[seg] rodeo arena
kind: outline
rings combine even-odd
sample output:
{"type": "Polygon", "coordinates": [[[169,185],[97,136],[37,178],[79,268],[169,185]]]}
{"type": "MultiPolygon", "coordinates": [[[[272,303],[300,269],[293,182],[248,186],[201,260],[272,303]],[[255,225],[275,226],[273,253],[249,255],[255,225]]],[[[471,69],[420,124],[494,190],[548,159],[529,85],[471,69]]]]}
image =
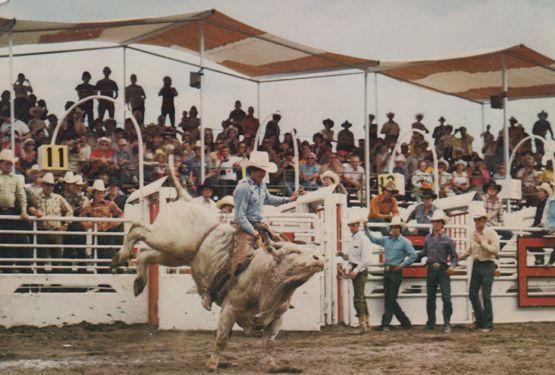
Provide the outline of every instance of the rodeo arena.
{"type": "Polygon", "coordinates": [[[442,373],[447,370],[469,373],[555,373],[555,203],[553,166],[555,139],[546,109],[535,105],[535,100],[555,96],[555,60],[524,45],[446,59],[388,62],[354,57],[313,48],[265,32],[215,10],[163,17],[75,23],[0,18],[2,61],[10,62],[1,96],[0,217],[0,373],[201,373],[212,371],[235,373],[442,373]],[[265,102],[262,88],[271,83],[317,79],[341,79],[347,75],[360,80],[361,113],[343,119],[330,115],[315,120],[323,127],[314,134],[304,135],[302,125],[289,122],[290,114],[265,102]],[[63,114],[48,111],[48,93],[34,90],[33,81],[44,68],[22,72],[17,63],[26,56],[42,56],[111,49],[123,55],[122,66],[99,66],[98,71],[84,71],[73,87],[62,87],[67,99],[63,114]],[[410,113],[413,123],[399,123],[397,114],[378,104],[379,76],[471,103],[482,116],[482,123],[466,123],[443,114],[410,113]],[[213,105],[203,94],[206,79],[220,76],[249,83],[256,101],[229,93],[228,115],[216,126],[202,121],[213,105]],[[187,84],[172,82],[172,71],[159,74],[159,92],[146,91],[125,56],[130,52],[145,55],[154,64],[165,59],[191,69],[187,84]],[[538,115],[533,123],[524,123],[510,113],[512,100],[526,100],[538,115]],[[199,103],[176,109],[176,97],[185,90],[198,95],[199,103]],[[503,122],[492,127],[484,121],[484,111],[503,113],[503,122]],[[145,113],[145,101],[161,102],[160,113],[145,113]],[[43,45],[40,52],[18,53],[18,46],[43,45]],[[91,47],[67,49],[65,42],[92,43],[91,47]],[[163,55],[168,48],[184,53],[183,59],[163,55]],[[112,69],[120,74],[120,86],[111,78],[112,69]],[[353,130],[364,132],[364,138],[356,139],[353,130]]]}

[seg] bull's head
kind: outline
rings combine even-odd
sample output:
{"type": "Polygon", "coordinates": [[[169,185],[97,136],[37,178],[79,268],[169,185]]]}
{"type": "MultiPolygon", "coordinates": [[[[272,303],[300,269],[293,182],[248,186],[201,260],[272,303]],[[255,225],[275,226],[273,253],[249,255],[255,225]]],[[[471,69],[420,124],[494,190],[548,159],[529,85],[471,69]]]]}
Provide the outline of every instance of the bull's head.
{"type": "Polygon", "coordinates": [[[323,270],[324,266],[324,258],[316,253],[306,246],[288,242],[277,242],[269,241],[269,249],[272,255],[276,260],[279,270],[279,275],[284,277],[284,283],[288,284],[292,283],[298,286],[304,283],[314,274],[323,270]]]}

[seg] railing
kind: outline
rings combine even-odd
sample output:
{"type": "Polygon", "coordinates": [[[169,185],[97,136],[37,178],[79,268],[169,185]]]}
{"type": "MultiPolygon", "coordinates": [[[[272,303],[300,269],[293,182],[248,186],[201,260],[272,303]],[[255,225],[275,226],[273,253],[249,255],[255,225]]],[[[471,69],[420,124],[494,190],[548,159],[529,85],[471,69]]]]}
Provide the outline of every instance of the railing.
{"type": "Polygon", "coordinates": [[[65,273],[69,272],[90,273],[110,273],[109,263],[115,250],[121,247],[125,233],[122,225],[131,221],[118,218],[76,217],[62,217],[48,216],[39,218],[30,216],[29,222],[22,221],[19,216],[0,216],[1,221],[18,221],[21,225],[21,229],[13,230],[0,230],[0,237],[2,241],[0,245],[0,272],[7,273],[65,273]],[[40,229],[40,222],[59,221],[63,223],[91,222],[94,228],[87,230],[58,230],[40,229]],[[106,223],[117,223],[122,228],[114,227],[107,231],[98,231],[99,222],[106,223]],[[9,249],[15,250],[17,254],[11,257],[4,256],[9,249]],[[51,256],[56,253],[62,256],[51,256]],[[42,254],[43,249],[47,254],[42,254]]]}

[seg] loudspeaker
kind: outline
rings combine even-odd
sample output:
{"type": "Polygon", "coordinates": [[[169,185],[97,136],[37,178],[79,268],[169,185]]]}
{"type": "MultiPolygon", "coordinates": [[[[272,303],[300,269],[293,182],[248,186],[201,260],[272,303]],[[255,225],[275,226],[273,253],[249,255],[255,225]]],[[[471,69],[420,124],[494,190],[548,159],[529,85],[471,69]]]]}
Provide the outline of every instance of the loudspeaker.
{"type": "Polygon", "coordinates": [[[200,89],[201,87],[201,78],[203,73],[199,72],[190,72],[190,87],[200,89]]]}
{"type": "Polygon", "coordinates": [[[496,109],[503,109],[503,96],[501,95],[497,95],[493,96],[490,96],[490,102],[491,108],[496,109]]]}

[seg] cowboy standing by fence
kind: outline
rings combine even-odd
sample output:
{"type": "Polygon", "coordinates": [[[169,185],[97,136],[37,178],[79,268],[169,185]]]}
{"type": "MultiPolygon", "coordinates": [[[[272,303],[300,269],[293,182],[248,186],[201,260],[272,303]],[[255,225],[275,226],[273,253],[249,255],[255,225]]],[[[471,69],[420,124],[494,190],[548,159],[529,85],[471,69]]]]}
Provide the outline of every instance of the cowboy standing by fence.
{"type": "Polygon", "coordinates": [[[352,237],[349,249],[346,254],[341,253],[337,254],[341,256],[346,260],[348,260],[350,268],[346,275],[352,280],[354,293],[353,300],[354,307],[359,321],[359,328],[362,334],[367,332],[370,327],[368,319],[368,311],[365,294],[365,287],[367,280],[368,273],[367,268],[371,252],[369,239],[361,229],[361,222],[366,220],[353,214],[348,220],[348,224],[352,237]]]}
{"type": "Polygon", "coordinates": [[[384,313],[382,317],[382,323],[379,330],[389,330],[389,326],[394,314],[404,329],[411,329],[411,322],[397,302],[399,289],[403,279],[402,268],[413,263],[417,256],[413,246],[410,241],[401,235],[403,223],[399,216],[394,216],[389,224],[390,232],[390,236],[378,236],[366,229],[366,234],[373,243],[384,247],[384,276],[383,281],[384,285],[384,313]]]}
{"type": "Polygon", "coordinates": [[[427,274],[426,278],[427,296],[427,301],[426,306],[428,319],[426,325],[427,329],[434,330],[436,326],[436,294],[438,286],[440,286],[443,305],[444,333],[451,333],[450,319],[452,315],[453,309],[451,298],[450,277],[453,273],[452,267],[457,266],[457,255],[454,242],[443,230],[444,226],[448,223],[448,218],[442,210],[436,210],[431,218],[432,232],[426,236],[424,246],[422,250],[418,255],[416,261],[420,261],[423,257],[427,257],[427,274]]]}
{"type": "Polygon", "coordinates": [[[499,237],[495,231],[490,227],[486,227],[487,217],[487,213],[485,209],[480,207],[477,212],[473,214],[473,219],[475,223],[475,230],[473,234],[467,251],[462,255],[461,260],[472,257],[473,263],[469,292],[469,298],[472,304],[476,320],[475,328],[480,329],[485,333],[490,332],[493,327],[493,312],[491,296],[492,287],[496,270],[494,259],[499,255],[500,247],[499,237]],[[482,290],[483,304],[480,300],[479,295],[480,289],[482,290]]]}

